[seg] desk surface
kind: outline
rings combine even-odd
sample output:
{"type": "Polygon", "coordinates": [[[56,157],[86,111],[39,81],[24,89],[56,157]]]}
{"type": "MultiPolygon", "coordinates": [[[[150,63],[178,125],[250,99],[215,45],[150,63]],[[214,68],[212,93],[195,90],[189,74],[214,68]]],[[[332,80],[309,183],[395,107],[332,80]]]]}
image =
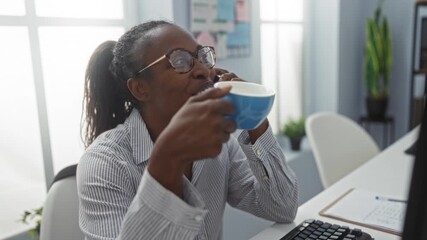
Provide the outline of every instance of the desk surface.
{"type": "Polygon", "coordinates": [[[307,219],[317,219],[348,226],[359,228],[368,233],[377,240],[386,240],[401,239],[398,236],[375,230],[320,216],[319,211],[351,188],[357,188],[375,191],[380,194],[396,196],[406,200],[409,189],[409,185],[411,178],[413,163],[413,156],[405,154],[404,150],[411,146],[418,136],[419,126],[397,141],[378,155],[333,185],[323,191],[299,207],[295,221],[290,224],[274,224],[251,238],[252,240],[275,239],[279,239],[304,220],[307,219]]]}

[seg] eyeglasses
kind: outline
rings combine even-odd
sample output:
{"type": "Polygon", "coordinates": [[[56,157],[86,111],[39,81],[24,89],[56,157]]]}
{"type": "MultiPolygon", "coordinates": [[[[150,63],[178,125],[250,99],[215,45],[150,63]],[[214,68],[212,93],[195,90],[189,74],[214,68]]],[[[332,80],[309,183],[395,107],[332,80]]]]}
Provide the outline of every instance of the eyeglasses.
{"type": "Polygon", "coordinates": [[[185,49],[181,48],[174,49],[159,58],[140,70],[136,72],[135,76],[137,76],[150,67],[156,64],[165,58],[167,58],[172,66],[176,72],[181,74],[189,72],[193,68],[194,64],[194,60],[195,58],[199,60],[199,62],[208,68],[214,67],[216,60],[215,52],[213,47],[207,46],[198,46],[195,52],[191,52],[185,49]]]}

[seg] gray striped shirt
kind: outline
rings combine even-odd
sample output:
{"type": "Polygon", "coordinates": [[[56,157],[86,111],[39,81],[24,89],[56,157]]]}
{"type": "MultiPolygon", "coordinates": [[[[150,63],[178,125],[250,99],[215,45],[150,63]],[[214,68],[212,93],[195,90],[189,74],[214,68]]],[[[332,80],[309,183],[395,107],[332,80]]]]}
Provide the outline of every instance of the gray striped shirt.
{"type": "Polygon", "coordinates": [[[296,215],[298,190],[296,177],[285,161],[284,155],[274,137],[270,128],[252,145],[247,131],[243,131],[237,139],[232,136],[228,142],[223,145],[221,153],[215,158],[196,161],[193,165],[191,182],[183,176],[184,193],[182,199],[163,187],[145,170],[153,147],[147,128],[139,113],[135,109],[124,123],[98,137],[85,152],[78,165],[77,176],[80,205],[80,226],[87,239],[222,239],[222,220],[226,201],[232,206],[266,219],[279,222],[291,222],[296,215]]]}

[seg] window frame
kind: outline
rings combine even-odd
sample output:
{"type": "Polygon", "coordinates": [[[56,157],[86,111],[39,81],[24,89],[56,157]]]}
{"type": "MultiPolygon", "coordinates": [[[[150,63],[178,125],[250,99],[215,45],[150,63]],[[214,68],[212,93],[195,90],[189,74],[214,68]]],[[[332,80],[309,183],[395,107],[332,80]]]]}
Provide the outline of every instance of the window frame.
{"type": "Polygon", "coordinates": [[[54,178],[53,160],[51,147],[48,117],[46,99],[45,85],[42,67],[42,59],[40,47],[40,37],[38,31],[39,27],[53,26],[60,27],[78,26],[91,27],[124,27],[126,30],[137,24],[139,20],[138,17],[139,6],[137,0],[122,0],[123,4],[123,19],[80,18],[46,17],[36,15],[35,0],[25,0],[25,15],[19,16],[0,15],[0,26],[22,27],[26,27],[28,31],[33,77],[34,77],[35,91],[40,132],[40,138],[42,149],[42,154],[44,166],[44,170],[46,185],[46,190],[48,190],[54,178]]]}

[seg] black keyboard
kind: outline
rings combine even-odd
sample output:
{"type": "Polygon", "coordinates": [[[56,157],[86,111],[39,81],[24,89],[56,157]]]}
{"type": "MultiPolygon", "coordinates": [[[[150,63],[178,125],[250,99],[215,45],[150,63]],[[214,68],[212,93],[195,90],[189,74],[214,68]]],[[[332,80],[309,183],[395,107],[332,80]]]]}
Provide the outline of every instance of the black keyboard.
{"type": "Polygon", "coordinates": [[[373,239],[370,235],[360,229],[356,228],[352,229],[347,226],[343,226],[322,221],[318,220],[308,219],[303,222],[296,227],[290,232],[279,240],[318,240],[316,239],[325,240],[369,240],[373,239]]]}

